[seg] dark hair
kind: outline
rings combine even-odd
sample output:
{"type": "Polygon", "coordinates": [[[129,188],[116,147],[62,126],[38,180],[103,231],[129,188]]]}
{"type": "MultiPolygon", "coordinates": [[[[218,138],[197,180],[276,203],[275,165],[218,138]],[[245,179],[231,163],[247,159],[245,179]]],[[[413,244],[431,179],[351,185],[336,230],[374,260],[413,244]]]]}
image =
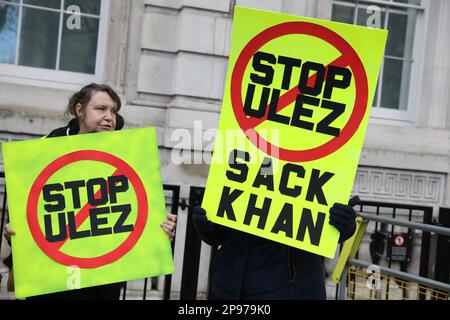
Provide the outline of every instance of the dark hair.
{"type": "MultiPolygon", "coordinates": [[[[119,112],[121,108],[121,101],[119,95],[109,86],[105,84],[100,84],[92,83],[82,88],[79,92],[74,94],[70,97],[69,102],[65,114],[74,116],[78,121],[78,117],[76,111],[76,107],[79,103],[84,109],[88,105],[94,93],[99,92],[106,92],[117,105],[117,112],[119,112]]],[[[116,116],[117,117],[116,130],[120,130],[124,124],[123,118],[117,113],[116,116]]]]}

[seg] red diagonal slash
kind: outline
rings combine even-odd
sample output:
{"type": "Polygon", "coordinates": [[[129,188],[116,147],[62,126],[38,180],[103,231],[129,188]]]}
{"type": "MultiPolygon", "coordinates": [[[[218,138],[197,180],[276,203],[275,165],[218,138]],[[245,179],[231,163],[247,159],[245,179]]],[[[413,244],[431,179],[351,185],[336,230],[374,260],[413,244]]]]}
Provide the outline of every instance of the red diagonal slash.
{"type": "MultiPolygon", "coordinates": [[[[115,262],[129,252],[139,240],[147,224],[148,212],[148,199],[145,187],[137,172],[127,163],[123,160],[109,153],[98,150],[79,150],[64,155],[58,158],[46,166],[41,172],[35,180],[30,191],[27,203],[27,219],[30,230],[34,240],[41,250],[50,258],[60,264],[68,266],[75,265],[81,268],[97,268],[115,262]],[[43,234],[38,217],[38,204],[40,196],[45,185],[53,174],[68,165],[81,161],[97,161],[108,164],[116,168],[115,176],[122,174],[128,178],[135,192],[137,201],[137,218],[134,225],[134,229],[122,243],[114,249],[99,256],[87,258],[73,256],[66,254],[59,250],[65,242],[55,243],[50,243],[43,234]]],[[[89,216],[89,210],[95,206],[85,205],[77,214],[75,218],[76,228],[80,227],[89,216]]],[[[98,197],[98,192],[93,196],[98,197]]]]}
{"type": "MultiPolygon", "coordinates": [[[[296,100],[297,96],[300,92],[297,85],[281,96],[280,96],[277,108],[277,113],[282,110],[288,106],[296,100]]],[[[253,129],[263,122],[267,120],[268,112],[270,104],[268,104],[266,109],[266,113],[264,117],[258,118],[251,117],[247,117],[246,127],[242,129],[246,130],[253,129]]],[[[332,66],[346,67],[349,65],[346,58],[342,55],[330,63],[326,67],[326,73],[331,65],[332,66]]],[[[310,85],[316,81],[317,72],[308,78],[308,85],[310,85]]]]}
{"type": "MultiPolygon", "coordinates": [[[[86,203],[75,216],[75,223],[76,229],[77,229],[86,221],[89,216],[89,210],[98,207],[92,205],[88,203],[86,203]]],[[[57,242],[51,244],[54,248],[55,250],[59,250],[70,238],[69,224],[66,227],[66,232],[67,236],[65,240],[58,242],[57,242]]],[[[117,169],[111,176],[117,176],[121,175],[120,170],[121,169],[117,169]]],[[[96,198],[97,200],[101,193],[101,189],[99,189],[94,195],[95,200],[96,198]]]]}
{"type": "MultiPolygon", "coordinates": [[[[230,97],[235,119],[249,141],[259,149],[270,156],[289,162],[306,162],[316,160],[328,156],[341,148],[354,136],[363,120],[366,113],[368,103],[368,86],[367,75],[363,63],[354,48],[341,36],[334,31],[323,25],[305,21],[292,21],[272,26],[262,31],[251,39],[242,50],[236,60],[231,78],[230,89],[230,97]],[[242,96],[243,77],[248,66],[255,53],[267,43],[274,39],[291,34],[298,34],[310,36],[320,39],[334,47],[342,55],[326,66],[334,65],[352,69],[355,86],[355,100],[350,117],[338,136],[318,146],[308,149],[287,149],[269,142],[256,131],[255,127],[267,119],[269,107],[264,117],[259,119],[248,118],[244,111],[242,96]]],[[[296,100],[299,90],[295,87],[280,97],[276,112],[279,112],[296,100]]],[[[308,83],[315,80],[314,75],[308,79],[308,83]]]]}

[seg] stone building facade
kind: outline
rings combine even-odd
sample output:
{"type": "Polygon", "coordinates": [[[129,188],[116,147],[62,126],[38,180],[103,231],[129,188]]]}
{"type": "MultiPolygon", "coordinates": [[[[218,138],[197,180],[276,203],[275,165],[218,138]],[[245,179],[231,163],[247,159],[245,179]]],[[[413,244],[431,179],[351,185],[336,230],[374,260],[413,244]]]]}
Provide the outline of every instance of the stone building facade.
{"type": "MultiPolygon", "coordinates": [[[[128,128],[148,126],[156,126],[158,130],[161,163],[164,182],[182,185],[182,197],[186,198],[192,185],[205,186],[209,165],[194,159],[202,159],[202,153],[207,153],[211,141],[206,132],[217,127],[226,75],[234,6],[243,6],[317,18],[364,24],[372,13],[370,6],[375,4],[381,10],[379,26],[390,29],[392,39],[388,46],[380,79],[383,86],[377,93],[377,99],[369,124],[353,192],[365,200],[370,200],[439,207],[450,205],[449,183],[450,158],[450,3],[445,0],[362,1],[299,0],[99,0],[81,21],[81,32],[85,23],[95,21],[90,29],[78,37],[63,33],[56,40],[56,65],[42,67],[40,48],[25,53],[26,33],[51,32],[48,28],[35,31],[26,23],[27,11],[40,11],[39,7],[27,7],[27,1],[0,1],[0,9],[10,6],[18,10],[17,17],[23,21],[14,28],[14,19],[9,17],[12,30],[23,43],[22,48],[17,44],[7,53],[5,30],[0,30],[0,142],[39,137],[68,121],[63,115],[69,96],[83,85],[92,81],[108,83],[120,93],[124,104],[123,112],[128,128]],[[78,40],[78,46],[88,46],[90,40],[97,44],[96,51],[77,54],[85,60],[91,59],[92,70],[79,70],[76,64],[68,66],[65,61],[76,57],[77,48],[65,42],[65,38],[78,40]],[[193,140],[180,140],[180,130],[204,137],[201,144],[193,140]],[[173,161],[174,156],[182,160],[180,164],[173,161]]],[[[199,289],[205,291],[209,247],[204,246],[201,261],[199,289]]],[[[183,243],[176,243],[174,287],[179,288],[183,243]]],[[[61,14],[60,24],[54,24],[64,31],[64,20],[70,16],[61,14]]],[[[184,219],[180,211],[179,233],[183,233],[184,219]]],[[[47,12],[58,14],[58,7],[47,12]]],[[[43,21],[50,21],[50,16],[42,16],[43,21]]],[[[11,7],[8,14],[13,15],[15,11],[11,7]]]]}

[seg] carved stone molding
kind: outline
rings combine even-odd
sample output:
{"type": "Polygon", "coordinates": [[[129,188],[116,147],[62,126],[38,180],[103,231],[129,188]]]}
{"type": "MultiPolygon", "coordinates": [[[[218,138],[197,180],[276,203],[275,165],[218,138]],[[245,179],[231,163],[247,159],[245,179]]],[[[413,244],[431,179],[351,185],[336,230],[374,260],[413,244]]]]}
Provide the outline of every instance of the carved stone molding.
{"type": "Polygon", "coordinates": [[[387,169],[385,168],[359,167],[355,179],[352,193],[357,194],[367,199],[399,200],[405,202],[414,202],[439,203],[443,203],[446,186],[446,175],[438,173],[387,169]]]}

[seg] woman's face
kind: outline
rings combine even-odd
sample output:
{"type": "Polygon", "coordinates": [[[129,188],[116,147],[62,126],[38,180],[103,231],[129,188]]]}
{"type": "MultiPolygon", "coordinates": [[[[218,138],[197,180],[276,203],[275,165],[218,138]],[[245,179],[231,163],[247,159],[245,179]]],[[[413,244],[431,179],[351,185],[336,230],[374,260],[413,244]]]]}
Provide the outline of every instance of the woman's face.
{"type": "Polygon", "coordinates": [[[108,93],[101,91],[93,92],[92,98],[84,109],[80,104],[76,106],[76,111],[79,121],[80,128],[79,133],[80,134],[95,132],[110,131],[115,130],[116,124],[116,120],[117,106],[108,93]]]}

